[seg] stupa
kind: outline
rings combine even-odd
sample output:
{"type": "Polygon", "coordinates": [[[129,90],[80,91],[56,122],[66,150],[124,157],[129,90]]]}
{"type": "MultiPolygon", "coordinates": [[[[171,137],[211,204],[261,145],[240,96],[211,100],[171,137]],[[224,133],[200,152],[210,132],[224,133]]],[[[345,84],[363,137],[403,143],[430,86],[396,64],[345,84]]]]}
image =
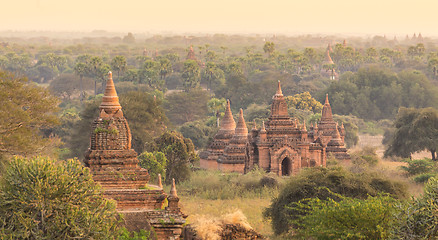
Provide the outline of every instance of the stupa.
{"type": "Polygon", "coordinates": [[[131,231],[138,231],[141,229],[150,230],[154,230],[158,239],[177,239],[181,235],[182,227],[185,222],[185,217],[178,207],[178,203],[179,199],[176,194],[175,186],[173,184],[170,197],[163,191],[162,187],[148,184],[149,179],[149,175],[147,170],[140,167],[138,163],[137,153],[131,147],[131,133],[128,123],[123,114],[112,78],[112,73],[109,72],[105,90],[102,102],[99,108],[100,112],[98,117],[94,120],[90,140],[90,148],[86,151],[84,164],[89,167],[95,181],[101,184],[104,190],[104,196],[117,201],[117,211],[124,215],[124,224],[127,229],[131,231]],[[167,208],[165,205],[166,198],[168,203],[167,208]]]}

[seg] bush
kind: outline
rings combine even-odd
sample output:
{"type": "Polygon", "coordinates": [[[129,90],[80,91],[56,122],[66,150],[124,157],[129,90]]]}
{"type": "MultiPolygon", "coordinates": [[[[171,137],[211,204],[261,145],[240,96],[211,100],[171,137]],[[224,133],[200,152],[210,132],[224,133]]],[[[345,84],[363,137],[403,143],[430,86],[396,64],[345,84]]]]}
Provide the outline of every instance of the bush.
{"type": "Polygon", "coordinates": [[[150,231],[146,231],[143,229],[142,229],[138,232],[133,231],[133,232],[128,231],[127,229],[123,227],[120,231],[119,234],[118,240],[144,240],[155,239],[150,235],[152,235],[150,231]]]}
{"type": "Polygon", "coordinates": [[[303,169],[297,176],[292,176],[281,191],[278,197],[273,199],[270,206],[264,212],[265,217],[272,220],[272,226],[276,234],[280,234],[288,231],[290,227],[289,222],[297,218],[300,214],[289,207],[291,204],[296,203],[303,199],[312,198],[317,198],[324,200],[332,196],[327,194],[327,191],[320,191],[321,186],[329,189],[333,192],[348,197],[363,199],[369,196],[376,196],[381,192],[387,193],[394,198],[403,198],[407,196],[407,188],[404,184],[382,177],[379,173],[365,172],[355,174],[345,170],[341,167],[333,167],[331,168],[317,168],[303,169]]]}
{"type": "Polygon", "coordinates": [[[407,159],[405,160],[408,164],[408,166],[401,166],[402,170],[406,171],[408,175],[415,175],[419,174],[428,173],[434,169],[435,165],[435,164],[431,159],[425,158],[423,159],[415,160],[411,160],[407,159]]]}
{"type": "Polygon", "coordinates": [[[393,239],[438,239],[438,233],[437,229],[438,223],[438,179],[434,178],[430,178],[428,182],[425,186],[423,197],[417,199],[413,199],[410,203],[400,206],[400,213],[396,216],[397,222],[393,228],[393,239]]]}
{"type": "Polygon", "coordinates": [[[424,183],[428,182],[429,179],[436,176],[436,174],[432,173],[422,173],[424,174],[420,174],[416,176],[415,176],[413,180],[417,183],[424,183]]]}
{"type": "Polygon", "coordinates": [[[58,162],[47,158],[37,157],[32,159],[16,158],[10,161],[3,171],[0,187],[0,239],[71,239],[75,238],[88,239],[115,239],[118,234],[118,215],[115,209],[115,203],[103,198],[103,193],[98,184],[94,182],[88,168],[83,167],[79,161],[73,160],[58,162]]]}
{"type": "Polygon", "coordinates": [[[365,200],[345,197],[338,195],[336,196],[342,200],[338,201],[329,198],[328,200],[321,200],[317,198],[308,199],[297,203],[294,210],[303,212],[303,217],[294,220],[293,224],[300,227],[293,234],[289,234],[306,239],[387,239],[390,234],[392,224],[395,220],[394,215],[396,208],[396,200],[388,196],[379,195],[375,197],[370,196],[365,200]]]}
{"type": "Polygon", "coordinates": [[[144,152],[138,156],[139,161],[139,165],[143,168],[147,169],[151,179],[154,180],[158,179],[158,174],[162,174],[161,175],[163,179],[163,176],[165,181],[165,172],[167,165],[167,159],[163,152],[159,152],[144,152]]]}

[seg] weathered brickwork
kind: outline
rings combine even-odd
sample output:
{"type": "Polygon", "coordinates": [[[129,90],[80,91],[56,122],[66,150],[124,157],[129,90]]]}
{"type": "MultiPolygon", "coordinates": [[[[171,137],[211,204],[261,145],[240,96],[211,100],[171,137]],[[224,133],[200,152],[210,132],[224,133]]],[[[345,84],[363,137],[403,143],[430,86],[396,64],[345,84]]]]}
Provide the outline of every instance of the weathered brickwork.
{"type": "Polygon", "coordinates": [[[117,210],[124,215],[125,227],[129,230],[134,231],[138,231],[142,229],[149,230],[154,230],[157,239],[179,239],[186,216],[181,212],[178,206],[179,199],[176,192],[175,184],[173,183],[171,192],[168,196],[160,186],[148,185],[149,177],[148,171],[140,167],[136,152],[131,147],[131,134],[127,120],[124,117],[113,82],[111,72],[109,76],[106,86],[105,92],[100,107],[100,115],[94,120],[90,140],[90,147],[86,153],[84,162],[87,167],[89,167],[95,181],[101,184],[104,190],[104,196],[117,201],[117,210]],[[167,207],[165,206],[166,198],[168,203],[167,207]]]}

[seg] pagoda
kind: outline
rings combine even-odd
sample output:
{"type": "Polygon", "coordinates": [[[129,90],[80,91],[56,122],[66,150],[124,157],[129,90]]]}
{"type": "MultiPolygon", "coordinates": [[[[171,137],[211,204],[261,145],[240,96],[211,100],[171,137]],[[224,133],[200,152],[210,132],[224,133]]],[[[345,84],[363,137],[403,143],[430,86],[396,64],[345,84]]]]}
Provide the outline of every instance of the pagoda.
{"type": "Polygon", "coordinates": [[[330,55],[330,49],[329,51],[330,47],[331,49],[330,44],[327,48],[326,53],[326,57],[324,62],[323,63],[323,67],[321,70],[321,75],[327,77],[328,77],[332,80],[336,80],[338,77],[338,75],[335,70],[335,65],[330,55]]]}
{"type": "Polygon", "coordinates": [[[221,122],[220,127],[217,133],[215,134],[213,142],[209,146],[206,151],[200,153],[200,168],[217,169],[218,167],[218,163],[217,161],[219,156],[223,155],[226,147],[232,138],[235,132],[236,124],[232,115],[230,104],[230,100],[227,100],[227,104],[224,116],[221,122]]]}
{"type": "Polygon", "coordinates": [[[350,159],[350,156],[347,152],[344,142],[345,134],[345,130],[343,124],[340,127],[337,122],[334,121],[331,108],[328,97],[328,94],[326,94],[326,99],[322,111],[321,115],[321,119],[315,127],[311,128],[311,134],[312,139],[320,138],[323,144],[326,145],[326,150],[327,154],[333,154],[337,159],[346,160],[350,159]]]}
{"type": "MultiPolygon", "coordinates": [[[[244,118],[243,111],[240,110],[238,123],[235,125],[227,124],[227,127],[222,126],[214,138],[208,149],[200,154],[202,168],[245,173],[257,166],[266,171],[275,173],[281,176],[296,174],[302,167],[326,166],[326,158],[325,147],[321,143],[322,141],[318,138],[314,139],[309,138],[305,124],[300,124],[298,120],[290,118],[286,101],[283,95],[280,82],[278,82],[277,90],[272,98],[271,113],[267,122],[262,124],[260,130],[254,125],[249,134],[244,118]],[[224,135],[224,127],[226,130],[228,135],[224,135]]],[[[232,116],[229,103],[228,101],[226,111],[223,122],[227,119],[231,123],[232,116]]]]}
{"type": "Polygon", "coordinates": [[[100,114],[93,122],[89,148],[86,153],[84,163],[89,168],[94,180],[102,186],[104,191],[104,197],[117,201],[117,211],[124,215],[124,224],[127,229],[131,231],[138,231],[142,229],[149,230],[153,229],[159,239],[177,239],[181,234],[185,216],[181,212],[178,206],[179,199],[177,196],[175,187],[173,183],[171,194],[169,196],[163,191],[162,186],[148,185],[149,177],[148,170],[142,168],[138,165],[139,161],[135,150],[131,148],[131,133],[128,123],[123,114],[112,78],[112,73],[109,72],[105,90],[101,105],[99,107],[100,114]],[[164,206],[167,198],[168,205],[164,206]]]}
{"type": "Polygon", "coordinates": [[[238,172],[244,172],[245,162],[247,161],[248,157],[246,149],[248,145],[248,129],[245,122],[242,109],[240,109],[239,118],[237,125],[234,132],[233,136],[224,150],[223,155],[219,156],[217,161],[218,163],[218,169],[222,171],[226,171],[231,172],[231,171],[238,172]]]}

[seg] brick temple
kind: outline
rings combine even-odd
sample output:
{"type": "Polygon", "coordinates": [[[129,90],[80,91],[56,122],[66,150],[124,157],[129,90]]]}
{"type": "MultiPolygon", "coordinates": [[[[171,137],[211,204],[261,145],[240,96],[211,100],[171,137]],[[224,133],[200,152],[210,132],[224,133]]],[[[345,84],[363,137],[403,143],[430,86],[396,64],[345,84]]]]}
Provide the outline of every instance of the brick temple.
{"type": "Polygon", "coordinates": [[[249,133],[245,122],[242,109],[241,108],[237,125],[233,118],[229,100],[221,125],[212,142],[206,150],[200,154],[200,164],[203,169],[216,169],[228,172],[246,173],[256,166],[269,172],[273,172],[281,176],[296,174],[302,167],[326,166],[327,154],[331,154],[338,159],[350,159],[344,144],[345,131],[343,125],[339,126],[333,119],[331,107],[327,97],[322,112],[321,120],[314,126],[310,126],[309,131],[304,123],[300,124],[296,118],[292,119],[289,115],[286,101],[282,93],[280,81],[271,105],[271,112],[267,122],[263,122],[261,128],[257,129],[256,125],[249,133]]]}
{"type": "Polygon", "coordinates": [[[114,199],[117,203],[117,211],[124,215],[124,224],[127,229],[131,231],[138,231],[141,229],[149,230],[154,229],[157,239],[179,239],[182,232],[182,227],[185,222],[185,217],[178,206],[179,198],[178,198],[174,181],[169,196],[164,192],[160,183],[159,186],[148,184],[149,178],[148,170],[141,168],[138,164],[137,153],[131,147],[131,133],[127,120],[124,118],[122,110],[110,72],[100,107],[100,113],[93,123],[93,129],[91,133],[90,147],[86,153],[84,162],[87,167],[89,167],[95,181],[101,184],[104,190],[104,197],[114,199]],[[166,198],[168,204],[165,206],[166,198]]]}

